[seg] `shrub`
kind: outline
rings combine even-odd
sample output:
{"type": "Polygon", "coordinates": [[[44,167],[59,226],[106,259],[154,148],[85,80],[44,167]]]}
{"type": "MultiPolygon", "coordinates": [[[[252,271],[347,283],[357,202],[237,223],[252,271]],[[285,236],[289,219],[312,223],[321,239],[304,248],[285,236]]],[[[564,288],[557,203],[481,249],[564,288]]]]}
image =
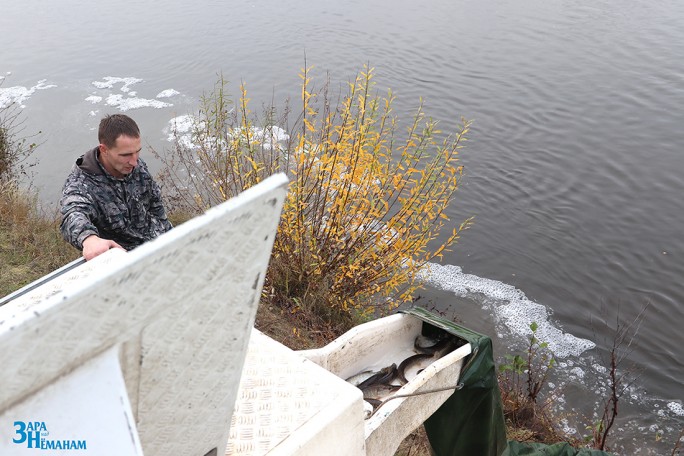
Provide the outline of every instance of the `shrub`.
{"type": "Polygon", "coordinates": [[[347,327],[359,318],[366,318],[376,311],[384,312],[410,299],[420,284],[416,272],[452,246],[471,219],[457,225],[451,224],[445,212],[452,201],[463,171],[457,162],[470,123],[463,120],[455,135],[443,136],[434,120],[427,118],[419,106],[405,134],[399,136],[397,119],[392,116],[393,94],[381,97],[373,92],[373,71],[366,68],[348,86],[348,90],[334,104],[326,82],[321,90],[313,91],[309,68],[302,71],[301,112],[291,128],[287,127],[289,107],[279,117],[273,107],[266,108],[261,119],[251,113],[244,83],[239,100],[233,108],[226,94],[223,76],[218,81],[213,92],[202,97],[199,114],[193,117],[190,142],[185,142],[177,133],[173,151],[160,158],[165,166],[160,178],[172,211],[197,212],[232,196],[277,171],[288,173],[291,181],[267,277],[265,292],[273,302],[320,316],[323,320],[347,327]]]}
{"type": "Polygon", "coordinates": [[[505,355],[507,362],[499,365],[499,380],[505,417],[509,426],[509,439],[524,441],[529,440],[544,442],[554,442],[564,440],[569,440],[569,436],[565,436],[556,426],[558,419],[552,415],[548,409],[551,400],[541,401],[539,396],[542,390],[548,383],[548,377],[556,362],[552,354],[548,349],[548,343],[539,340],[536,333],[538,326],[536,322],[532,322],[529,327],[531,331],[526,355],[505,355]]]}
{"type": "Polygon", "coordinates": [[[29,159],[37,146],[35,143],[29,142],[29,138],[20,136],[22,128],[19,112],[16,108],[16,105],[11,104],[8,106],[0,106],[0,185],[11,181],[15,181],[20,177],[27,175],[28,169],[35,165],[29,159]]]}

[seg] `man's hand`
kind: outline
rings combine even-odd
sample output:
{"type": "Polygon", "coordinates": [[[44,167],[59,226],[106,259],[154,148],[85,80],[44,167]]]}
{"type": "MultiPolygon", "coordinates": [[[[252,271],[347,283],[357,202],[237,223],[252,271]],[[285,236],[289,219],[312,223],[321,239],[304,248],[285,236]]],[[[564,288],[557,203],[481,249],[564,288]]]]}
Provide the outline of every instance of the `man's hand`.
{"type": "Polygon", "coordinates": [[[103,253],[112,248],[118,248],[124,250],[119,244],[111,240],[103,239],[95,235],[91,235],[83,241],[83,257],[88,261],[103,253]]]}

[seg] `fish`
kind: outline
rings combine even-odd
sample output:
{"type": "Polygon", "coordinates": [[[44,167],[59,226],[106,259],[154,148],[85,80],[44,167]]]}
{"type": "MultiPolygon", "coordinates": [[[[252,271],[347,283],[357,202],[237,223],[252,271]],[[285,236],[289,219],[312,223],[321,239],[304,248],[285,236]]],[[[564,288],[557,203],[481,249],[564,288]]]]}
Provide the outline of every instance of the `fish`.
{"type": "Polygon", "coordinates": [[[435,339],[422,336],[415,337],[414,347],[418,354],[408,357],[400,363],[399,367],[394,363],[377,371],[365,370],[345,380],[362,390],[364,398],[370,403],[377,405],[367,399],[378,400],[393,393],[407,383],[433,362],[453,350],[458,345],[458,339],[447,334],[443,337],[435,339]]]}
{"type": "Polygon", "coordinates": [[[377,371],[365,370],[354,375],[346,379],[346,381],[357,387],[363,382],[372,376],[378,373],[377,371]]]}
{"type": "Polygon", "coordinates": [[[446,337],[442,339],[430,339],[419,335],[414,342],[414,348],[417,353],[422,354],[430,354],[438,358],[451,351],[455,348],[458,342],[454,337],[446,337]],[[433,345],[426,345],[426,341],[436,341],[433,345]]]}
{"type": "Polygon", "coordinates": [[[364,401],[371,405],[373,410],[379,406],[381,405],[382,401],[378,399],[370,398],[364,398],[364,401]]]}
{"type": "Polygon", "coordinates": [[[415,339],[414,344],[414,348],[417,353],[431,353],[430,349],[440,342],[441,338],[434,338],[422,335],[418,335],[415,339]]]}
{"type": "Polygon", "coordinates": [[[406,376],[407,372],[415,370],[416,366],[422,366],[417,369],[420,371],[426,367],[434,361],[433,354],[417,354],[409,357],[402,361],[397,369],[397,375],[399,383],[403,385],[409,382],[406,376]]]}
{"type": "Polygon", "coordinates": [[[397,377],[400,384],[405,384],[409,382],[409,377],[413,378],[417,375],[424,369],[438,359],[451,352],[458,345],[458,339],[451,337],[446,337],[431,345],[424,345],[426,340],[430,340],[422,336],[418,336],[414,344],[414,348],[420,353],[411,356],[402,361],[397,370],[397,377]]]}
{"type": "Polygon", "coordinates": [[[388,384],[392,382],[397,376],[397,367],[395,362],[393,364],[382,369],[375,374],[365,380],[356,386],[360,389],[364,390],[363,389],[376,384],[388,384]]]}
{"type": "Polygon", "coordinates": [[[374,399],[369,399],[371,400],[364,400],[364,420],[370,418],[373,414],[376,409],[381,403],[382,402],[374,399]]]}
{"type": "Polygon", "coordinates": [[[369,386],[362,389],[363,393],[364,400],[374,405],[374,400],[381,401],[387,397],[394,393],[402,387],[397,385],[381,384],[374,384],[369,386]]]}

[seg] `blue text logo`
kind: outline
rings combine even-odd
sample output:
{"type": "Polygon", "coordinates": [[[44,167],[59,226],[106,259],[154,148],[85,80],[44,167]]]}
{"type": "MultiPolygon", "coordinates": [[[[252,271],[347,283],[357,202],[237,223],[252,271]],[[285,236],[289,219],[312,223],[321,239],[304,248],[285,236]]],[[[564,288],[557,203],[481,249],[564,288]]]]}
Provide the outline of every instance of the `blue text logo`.
{"type": "Polygon", "coordinates": [[[48,450],[86,450],[86,440],[52,439],[47,438],[50,434],[44,421],[15,421],[14,425],[16,437],[12,440],[14,444],[25,445],[29,448],[48,450]]]}

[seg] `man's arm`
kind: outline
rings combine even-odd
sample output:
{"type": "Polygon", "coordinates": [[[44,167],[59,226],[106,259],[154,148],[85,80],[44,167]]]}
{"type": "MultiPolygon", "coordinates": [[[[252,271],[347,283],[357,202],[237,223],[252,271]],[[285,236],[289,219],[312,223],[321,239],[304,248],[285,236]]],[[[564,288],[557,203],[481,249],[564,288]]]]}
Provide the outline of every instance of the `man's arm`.
{"type": "Polygon", "coordinates": [[[100,238],[98,229],[93,222],[97,216],[97,210],[93,201],[87,193],[79,184],[78,180],[69,176],[63,188],[63,193],[60,203],[60,211],[62,215],[62,221],[60,225],[60,230],[64,239],[76,248],[83,251],[84,259],[89,260],[111,248],[123,248],[113,241],[100,238]]]}

